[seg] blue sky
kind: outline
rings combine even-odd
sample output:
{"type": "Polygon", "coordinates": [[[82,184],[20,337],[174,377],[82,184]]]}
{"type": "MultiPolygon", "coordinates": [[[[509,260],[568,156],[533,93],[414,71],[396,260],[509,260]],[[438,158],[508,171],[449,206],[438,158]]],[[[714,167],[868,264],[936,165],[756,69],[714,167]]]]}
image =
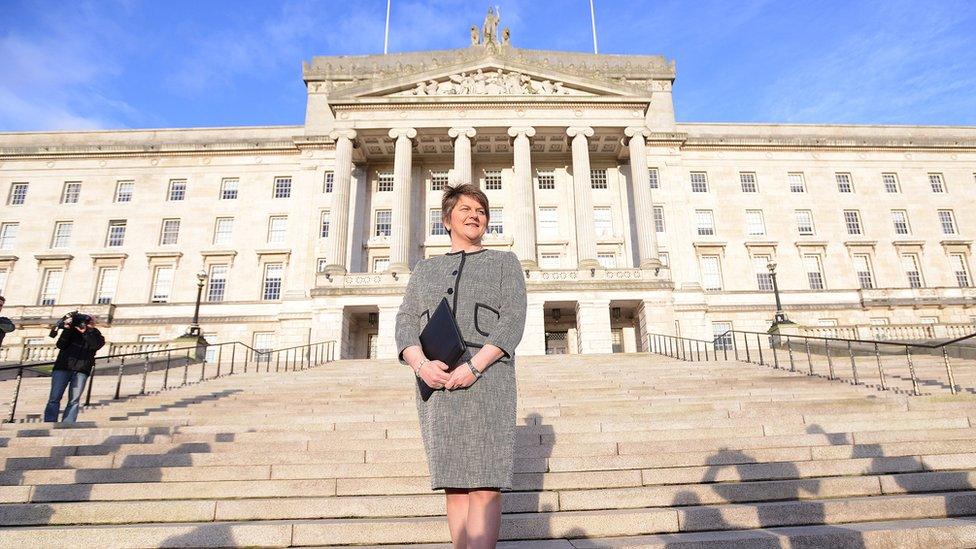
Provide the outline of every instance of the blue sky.
{"type": "MultiPolygon", "coordinates": [[[[34,1],[0,0],[0,130],[23,130],[301,124],[304,117],[304,87],[300,64],[313,56],[382,53],[386,0],[255,1],[177,0],[34,1]]],[[[976,0],[802,1],[595,0],[600,53],[660,54],[677,61],[675,104],[678,121],[976,125],[976,0]]],[[[488,2],[478,0],[392,0],[390,52],[466,47],[470,24],[482,22],[488,2]]],[[[501,8],[502,26],[510,26],[515,47],[592,52],[588,0],[493,0],[501,8]]]]}

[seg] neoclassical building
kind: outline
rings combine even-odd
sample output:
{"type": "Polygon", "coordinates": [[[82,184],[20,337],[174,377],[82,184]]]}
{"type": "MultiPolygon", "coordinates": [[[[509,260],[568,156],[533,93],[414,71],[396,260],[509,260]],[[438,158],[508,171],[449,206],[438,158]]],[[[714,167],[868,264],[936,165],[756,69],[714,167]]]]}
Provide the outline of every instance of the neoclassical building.
{"type": "Polygon", "coordinates": [[[707,338],[726,329],[766,330],[775,310],[768,264],[774,261],[786,313],[800,325],[849,335],[856,326],[926,324],[943,334],[966,329],[976,315],[971,256],[976,224],[968,214],[976,204],[976,127],[676,123],[672,99],[675,65],[661,56],[589,54],[519,49],[494,33],[486,38],[474,31],[469,48],[384,55],[316,57],[304,65],[308,110],[302,126],[3,133],[0,141],[0,292],[8,299],[4,312],[21,326],[4,341],[7,348],[42,343],[51,320],[74,308],[98,314],[111,341],[164,341],[182,335],[193,313],[200,271],[204,272],[200,325],[210,341],[243,341],[262,349],[333,339],[341,342],[342,357],[392,357],[395,314],[415,262],[450,249],[438,212],[443,186],[472,181],[484,189],[492,204],[487,247],[515,251],[524,266],[528,293],[528,320],[520,354],[639,351],[648,332],[707,338]]]}

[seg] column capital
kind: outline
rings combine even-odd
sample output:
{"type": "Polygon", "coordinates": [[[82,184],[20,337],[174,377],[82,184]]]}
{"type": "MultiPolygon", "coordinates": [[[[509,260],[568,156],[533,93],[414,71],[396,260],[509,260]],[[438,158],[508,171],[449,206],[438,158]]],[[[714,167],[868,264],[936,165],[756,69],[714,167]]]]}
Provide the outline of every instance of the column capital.
{"type": "Polygon", "coordinates": [[[453,138],[457,138],[462,135],[471,138],[475,137],[476,133],[476,129],[472,127],[453,127],[448,130],[449,137],[453,138]]]}
{"type": "Polygon", "coordinates": [[[507,132],[510,137],[515,138],[523,134],[527,137],[530,138],[535,136],[536,132],[535,128],[530,126],[513,126],[508,129],[507,132]]]}
{"type": "Polygon", "coordinates": [[[352,129],[337,129],[330,132],[329,136],[332,140],[337,141],[340,137],[344,137],[351,140],[356,138],[357,134],[356,130],[352,129]]]}
{"type": "Polygon", "coordinates": [[[592,127],[584,126],[572,126],[567,128],[566,132],[569,137],[574,138],[577,136],[591,137],[594,135],[594,131],[592,127]]]}
{"type": "Polygon", "coordinates": [[[630,138],[639,135],[643,136],[645,138],[650,137],[651,133],[649,129],[645,126],[632,126],[624,128],[624,133],[627,138],[630,138]]]}
{"type": "Polygon", "coordinates": [[[389,130],[388,134],[390,138],[397,139],[402,136],[411,139],[415,139],[417,136],[417,130],[414,128],[393,128],[389,130]]]}

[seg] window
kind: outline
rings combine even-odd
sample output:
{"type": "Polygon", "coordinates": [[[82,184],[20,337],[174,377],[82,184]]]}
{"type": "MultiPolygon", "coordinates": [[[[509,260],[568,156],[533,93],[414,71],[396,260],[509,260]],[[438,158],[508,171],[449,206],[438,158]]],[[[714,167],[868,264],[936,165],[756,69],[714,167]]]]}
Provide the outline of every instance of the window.
{"type": "Polygon", "coordinates": [[[770,261],[770,256],[766,255],[757,255],[753,257],[753,268],[756,277],[758,290],[763,291],[773,291],[774,288],[772,280],[772,276],[767,266],[770,261]]]}
{"type": "Polygon", "coordinates": [[[753,193],[757,192],[756,179],[755,173],[749,172],[740,172],[740,183],[742,192],[747,193],[753,193]]]}
{"type": "Polygon", "coordinates": [[[803,262],[807,275],[809,287],[812,290],[824,290],[824,278],[821,265],[821,260],[819,255],[811,254],[803,255],[803,262]]]}
{"type": "Polygon", "coordinates": [[[659,188],[660,184],[660,180],[659,171],[657,167],[648,168],[648,173],[649,185],[651,189],[655,189],[659,188]]]}
{"type": "Polygon", "coordinates": [[[393,172],[378,172],[377,191],[380,192],[392,192],[394,185],[394,176],[393,172]]]}
{"type": "Polygon", "coordinates": [[[11,250],[14,248],[19,230],[19,223],[4,223],[0,225],[0,250],[11,250]]]}
{"type": "Polygon", "coordinates": [[[126,229],[126,220],[113,220],[109,222],[106,243],[106,247],[120,247],[124,245],[124,241],[126,229]]]}
{"type": "Polygon", "coordinates": [[[658,255],[659,260],[663,268],[669,268],[670,265],[669,260],[669,256],[668,252],[659,252],[658,255]]]}
{"type": "Polygon", "coordinates": [[[327,271],[328,262],[326,258],[317,258],[317,266],[316,271],[319,273],[323,273],[327,271]]]}
{"type": "Polygon", "coordinates": [[[893,173],[885,173],[881,175],[884,188],[887,193],[899,193],[900,191],[899,180],[898,182],[897,174],[893,173]]]}
{"type": "Polygon", "coordinates": [[[862,231],[861,220],[859,211],[855,210],[846,210],[843,212],[847,233],[850,235],[861,235],[862,231]]]}
{"type": "Polygon", "coordinates": [[[320,238],[329,238],[330,220],[330,210],[323,210],[320,215],[320,238]]]}
{"type": "Polygon", "coordinates": [[[262,300],[276,300],[280,299],[282,285],[283,263],[268,263],[265,264],[262,288],[262,300]]]}
{"type": "Polygon", "coordinates": [[[25,203],[28,189],[28,183],[14,183],[13,182],[8,200],[8,205],[22,205],[25,203]]]}
{"type": "Polygon", "coordinates": [[[213,240],[213,245],[227,245],[231,244],[234,218],[230,217],[224,217],[220,218],[216,218],[213,240]]]}
{"type": "Polygon", "coordinates": [[[874,288],[873,274],[870,263],[870,257],[866,254],[855,254],[853,257],[854,269],[861,289],[870,289],[874,288]]]}
{"type": "Polygon", "coordinates": [[[389,257],[375,257],[373,260],[373,273],[381,273],[387,270],[389,266],[389,257]]]}
{"type": "Polygon", "coordinates": [[[701,282],[705,290],[722,290],[722,279],[719,258],[718,256],[703,256],[700,258],[701,272],[701,282]]]}
{"type": "Polygon", "coordinates": [[[660,233],[665,233],[665,226],[664,211],[663,206],[654,206],[653,209],[655,232],[660,233]]]}
{"type": "Polygon", "coordinates": [[[221,187],[220,200],[234,200],[238,198],[239,179],[235,178],[224,178],[221,183],[221,187]]]}
{"type": "Polygon", "coordinates": [[[503,224],[504,218],[502,208],[490,208],[489,215],[489,220],[487,230],[488,234],[503,234],[504,232],[503,224]]]}
{"type": "Polygon", "coordinates": [[[253,347],[256,355],[254,360],[259,363],[270,363],[271,357],[270,351],[274,349],[275,345],[274,340],[274,333],[270,332],[255,332],[253,335],[253,347]]]}
{"type": "Polygon", "coordinates": [[[851,177],[849,173],[836,173],[835,176],[836,184],[837,182],[838,192],[843,193],[853,193],[853,186],[851,177]]]}
{"type": "Polygon", "coordinates": [[[791,193],[804,193],[806,189],[805,188],[805,182],[804,178],[803,173],[798,172],[794,173],[788,173],[788,180],[791,193]]]}
{"type": "Polygon", "coordinates": [[[928,177],[933,193],[945,193],[945,187],[943,178],[942,174],[936,173],[929,173],[928,177]]]}
{"type": "Polygon", "coordinates": [[[73,223],[69,221],[64,222],[57,222],[55,225],[51,248],[64,248],[68,247],[73,227],[73,223]]]}
{"type": "Polygon", "coordinates": [[[691,188],[692,192],[700,192],[698,193],[708,192],[707,176],[705,172],[690,172],[691,188]]]}
{"type": "Polygon", "coordinates": [[[556,207],[539,207],[538,214],[539,236],[546,239],[554,239],[558,237],[558,220],[556,207]]]}
{"type": "Polygon", "coordinates": [[[150,301],[153,303],[165,303],[169,301],[171,293],[173,281],[174,269],[172,266],[159,266],[155,268],[150,301]]]}
{"type": "Polygon", "coordinates": [[[160,236],[160,245],[174,245],[178,243],[180,227],[180,219],[163,219],[160,236]]]}
{"type": "Polygon", "coordinates": [[[206,294],[208,302],[220,302],[224,300],[227,279],[227,275],[229,270],[229,266],[225,264],[216,264],[210,266],[210,271],[207,283],[208,285],[206,294]]]}
{"type": "Polygon", "coordinates": [[[118,181],[117,183],[115,197],[115,202],[119,203],[126,202],[131,202],[133,196],[134,182],[132,181],[118,181]]]}
{"type": "Polygon", "coordinates": [[[607,173],[607,169],[590,169],[591,189],[608,189],[607,173]]]}
{"type": "Polygon", "coordinates": [[[273,190],[273,198],[289,198],[291,195],[292,181],[291,177],[277,177],[274,179],[273,190]]]}
{"type": "Polygon", "coordinates": [[[39,304],[43,306],[50,306],[55,304],[58,298],[63,279],[64,270],[59,268],[57,269],[45,269],[43,279],[41,294],[39,297],[39,304]]]}
{"type": "Polygon", "coordinates": [[[601,266],[605,269],[613,269],[617,267],[617,257],[615,253],[611,252],[598,252],[597,259],[601,266]]]}
{"type": "Polygon", "coordinates": [[[812,212],[809,210],[795,210],[795,219],[798,233],[801,235],[814,235],[814,228],[812,216],[812,212]]]}
{"type": "Polygon", "coordinates": [[[539,266],[543,269],[558,269],[562,267],[561,254],[555,253],[542,253],[540,256],[539,266]]]}
{"type": "Polygon", "coordinates": [[[727,321],[716,321],[712,323],[714,348],[716,350],[729,350],[733,349],[732,334],[728,332],[732,331],[732,323],[727,321]]]}
{"type": "Polygon", "coordinates": [[[172,201],[181,201],[185,199],[186,189],[186,180],[170,180],[169,185],[167,200],[172,201]]]}
{"type": "Polygon", "coordinates": [[[442,210],[438,208],[433,208],[429,210],[429,235],[436,236],[447,235],[448,233],[443,223],[441,214],[442,210]]]}
{"type": "Polygon", "coordinates": [[[81,182],[65,182],[61,198],[61,203],[78,203],[80,198],[81,186],[81,182]]]}
{"type": "Polygon", "coordinates": [[[8,270],[4,268],[5,269],[0,269],[0,296],[5,292],[5,287],[8,276],[8,270]]]}
{"type": "Polygon", "coordinates": [[[891,213],[894,230],[896,235],[909,235],[911,231],[906,210],[892,210],[891,213]]]}
{"type": "Polygon", "coordinates": [[[501,170],[494,169],[496,170],[484,170],[484,188],[487,190],[502,190],[502,177],[501,170]]]}
{"type": "Polygon", "coordinates": [[[950,254],[950,262],[958,287],[971,287],[971,282],[965,254],[950,254]]]}
{"type": "Polygon", "coordinates": [[[537,175],[538,189],[543,190],[551,190],[555,189],[555,174],[554,170],[537,170],[537,175]]]}
{"type": "Polygon", "coordinates": [[[390,236],[391,232],[392,214],[391,210],[377,210],[375,213],[375,226],[374,235],[386,237],[390,236]]]}
{"type": "Polygon", "coordinates": [[[595,230],[597,236],[611,236],[613,233],[613,226],[611,213],[611,209],[608,207],[595,207],[593,210],[595,230]]]}
{"type": "Polygon", "coordinates": [[[923,287],[924,283],[920,269],[917,255],[915,254],[906,253],[901,255],[901,259],[902,267],[905,273],[908,284],[910,288],[919,288],[923,287]]]}
{"type": "Polygon", "coordinates": [[[287,229],[287,216],[269,216],[268,233],[268,237],[267,242],[270,244],[282,244],[286,241],[287,229]]]}
{"type": "Polygon", "coordinates": [[[334,188],[335,174],[332,170],[324,172],[323,187],[323,193],[332,193],[334,188]]]}
{"type": "Polygon", "coordinates": [[[116,267],[102,267],[99,272],[98,284],[97,286],[95,300],[97,304],[109,304],[113,302],[117,287],[119,275],[119,269],[116,267]]]}
{"type": "Polygon", "coordinates": [[[431,191],[443,191],[448,184],[448,171],[431,171],[431,191]]]}
{"type": "Polygon", "coordinates": [[[942,233],[946,235],[953,235],[957,234],[954,216],[952,210],[939,210],[938,213],[939,220],[941,225],[942,233]]]}
{"type": "Polygon", "coordinates": [[[697,234],[700,236],[707,236],[714,235],[715,233],[713,214],[711,210],[696,210],[695,212],[697,229],[697,234]]]}
{"type": "Polygon", "coordinates": [[[762,210],[746,210],[746,214],[747,236],[761,236],[765,235],[765,228],[763,214],[762,210]]]}

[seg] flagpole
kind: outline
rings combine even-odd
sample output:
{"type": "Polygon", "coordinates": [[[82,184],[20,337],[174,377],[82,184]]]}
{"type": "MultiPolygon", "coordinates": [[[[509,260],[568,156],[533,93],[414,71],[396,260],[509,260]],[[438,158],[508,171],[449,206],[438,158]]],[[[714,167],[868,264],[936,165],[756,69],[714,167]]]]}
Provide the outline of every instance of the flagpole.
{"type": "Polygon", "coordinates": [[[594,54],[598,54],[597,39],[596,27],[595,20],[595,14],[593,0],[590,0],[590,5],[591,17],[593,40],[594,54]]]}
{"type": "Polygon", "coordinates": [[[390,8],[391,0],[387,0],[386,22],[385,26],[384,45],[384,55],[388,53],[388,40],[389,32],[390,12],[390,8]]]}

